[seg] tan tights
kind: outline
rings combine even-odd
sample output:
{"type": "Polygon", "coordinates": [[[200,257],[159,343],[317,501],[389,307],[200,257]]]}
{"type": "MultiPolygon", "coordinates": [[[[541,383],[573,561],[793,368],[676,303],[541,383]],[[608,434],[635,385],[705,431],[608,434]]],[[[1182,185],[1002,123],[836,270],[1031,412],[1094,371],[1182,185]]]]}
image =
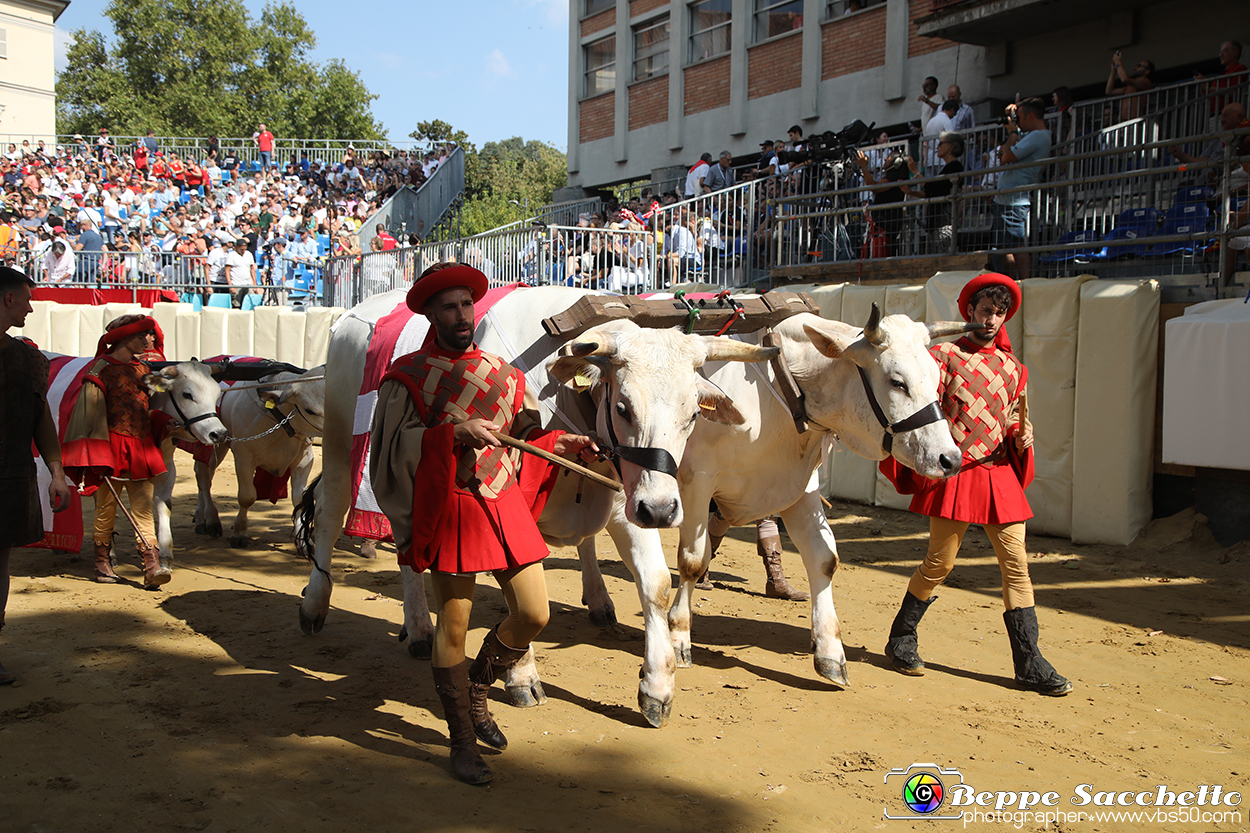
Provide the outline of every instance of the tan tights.
{"type": "MultiPolygon", "coordinates": [[[[1025,522],[1001,525],[983,524],[984,529],[992,544],[998,560],[1003,579],[1002,595],[1007,610],[1034,607],[1034,595],[1028,568],[1025,546],[1025,522]]],[[[937,587],[943,583],[952,570],[969,523],[931,517],[929,547],[924,561],[911,578],[908,589],[910,593],[922,601],[927,601],[937,587]]]]}
{"type": "MultiPolygon", "coordinates": [[[[498,637],[507,647],[524,648],[543,630],[549,620],[549,602],[541,561],[509,570],[494,572],[511,613],[499,624],[498,637]]],[[[438,616],[432,654],[432,666],[445,668],[455,667],[466,659],[465,644],[477,576],[431,571],[433,592],[438,616]]]]}
{"type": "MultiPolygon", "coordinates": [[[[156,547],[157,543],[153,515],[153,508],[154,485],[152,480],[121,480],[113,479],[113,485],[120,492],[123,486],[129,495],[130,513],[137,527],[137,532],[142,534],[150,547],[156,547]]],[[[93,533],[93,542],[98,545],[108,545],[112,542],[117,504],[113,492],[106,483],[102,483],[95,495],[96,504],[93,533]]],[[[144,546],[136,534],[136,545],[141,551],[144,546]]]]}

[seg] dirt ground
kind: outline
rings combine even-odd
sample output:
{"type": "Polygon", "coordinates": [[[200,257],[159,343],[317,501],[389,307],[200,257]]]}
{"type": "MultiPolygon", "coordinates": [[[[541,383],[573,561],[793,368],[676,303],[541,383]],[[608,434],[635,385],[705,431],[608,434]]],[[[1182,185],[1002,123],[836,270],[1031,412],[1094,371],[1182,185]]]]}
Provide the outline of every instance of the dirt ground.
{"type": "MultiPolygon", "coordinates": [[[[1083,546],[1035,535],[1028,540],[1045,654],[1077,687],[1067,698],[1051,699],[1014,690],[994,555],[981,531],[971,533],[953,575],[921,627],[921,648],[929,673],[914,679],[892,671],[881,653],[889,625],[925,543],[925,520],[903,513],[837,503],[829,513],[843,561],[834,584],[853,685],[841,691],[815,675],[809,650],[809,606],[766,598],[751,529],[734,530],[712,567],[716,590],[696,593],[694,667],[680,670],[671,723],[661,730],[649,728],[635,707],[642,644],[640,606],[626,570],[603,535],[600,556],[621,624],[617,632],[592,627],[581,604],[575,551],[558,549],[547,561],[553,620],[535,644],[549,702],[527,711],[507,706],[497,686],[493,710],[512,742],[506,754],[486,756],[497,776],[487,789],[462,786],[447,773],[445,729],[426,663],[411,659],[398,642],[401,587],[391,551],[370,562],[348,548],[336,555],[334,605],[323,633],[309,639],[298,631],[296,605],[309,571],[289,542],[289,504],[252,512],[252,548],[240,551],[192,532],[193,488],[189,459],[183,455],[175,508],[176,576],[162,591],[143,591],[140,568],[129,551],[118,571],[129,581],[112,587],[92,583],[90,559],[36,550],[14,551],[12,592],[0,656],[21,679],[0,691],[0,825],[7,832],[177,830],[700,831],[941,830],[941,822],[887,820],[882,810],[903,814],[899,769],[921,762],[959,771],[941,776],[949,791],[960,779],[978,792],[1058,792],[1059,820],[973,821],[972,830],[1247,830],[1250,801],[1220,809],[1234,816],[1098,821],[1069,802],[1080,783],[1096,791],[1196,791],[1205,784],[1250,795],[1247,687],[1250,682],[1250,543],[1222,551],[1192,512],[1159,522],[1132,547],[1083,546]]],[[[505,608],[495,584],[480,587],[470,639],[471,651],[505,608]]],[[[802,575],[798,554],[786,538],[788,573],[802,575]]],[[[233,475],[222,469],[216,494],[232,495],[233,475]]],[[[220,504],[227,524],[237,506],[226,498],[220,504]]]]}

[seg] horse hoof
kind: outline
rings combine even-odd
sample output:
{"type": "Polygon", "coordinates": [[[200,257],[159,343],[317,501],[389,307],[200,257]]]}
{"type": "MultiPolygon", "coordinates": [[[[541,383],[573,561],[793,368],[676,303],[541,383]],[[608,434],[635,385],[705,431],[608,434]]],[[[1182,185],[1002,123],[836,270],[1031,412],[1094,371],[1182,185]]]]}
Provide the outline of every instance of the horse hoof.
{"type": "Polygon", "coordinates": [[[817,673],[822,677],[839,686],[844,688],[849,686],[849,679],[845,660],[837,660],[830,658],[817,656],[814,660],[814,666],[817,673]]]}
{"type": "Polygon", "coordinates": [[[306,636],[310,636],[320,632],[324,626],[325,616],[309,617],[305,612],[301,606],[299,609],[299,621],[301,630],[306,636]]]}
{"type": "Polygon", "coordinates": [[[589,617],[592,624],[600,628],[611,627],[615,627],[618,623],[613,606],[610,605],[600,609],[593,609],[589,611],[589,617]]]}
{"type": "Polygon", "coordinates": [[[675,648],[676,666],[682,668],[688,668],[693,667],[692,654],[691,646],[682,646],[675,648]]]}
{"type": "Polygon", "coordinates": [[[537,682],[532,686],[508,686],[506,690],[512,705],[519,708],[528,708],[547,703],[547,699],[541,683],[537,682]]]}
{"type": "Polygon", "coordinates": [[[671,715],[671,701],[663,702],[640,691],[638,695],[638,703],[641,712],[650,725],[656,728],[663,728],[671,715]]]}
{"type": "Polygon", "coordinates": [[[433,635],[431,634],[422,639],[411,640],[407,645],[408,652],[412,658],[420,660],[430,660],[432,657],[433,635]]]}
{"type": "Polygon", "coordinates": [[[232,535],[229,540],[230,547],[238,549],[241,548],[246,548],[248,544],[248,540],[246,536],[236,535],[232,535]]]}

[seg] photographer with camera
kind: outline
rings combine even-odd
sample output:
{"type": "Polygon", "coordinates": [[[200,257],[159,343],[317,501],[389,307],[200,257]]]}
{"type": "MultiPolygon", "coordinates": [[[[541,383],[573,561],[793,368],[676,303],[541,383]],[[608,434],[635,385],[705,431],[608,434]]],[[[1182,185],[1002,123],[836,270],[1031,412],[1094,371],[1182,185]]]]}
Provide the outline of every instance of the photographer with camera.
{"type": "MultiPolygon", "coordinates": [[[[1041,161],[1048,157],[1051,147],[1051,135],[1044,121],[1045,105],[1041,98],[1031,97],[1017,104],[1008,104],[1006,108],[1007,127],[1005,139],[999,147],[1002,165],[1037,162],[1032,166],[1001,172],[998,181],[999,193],[994,196],[994,214],[991,232],[993,249],[1022,247],[1027,245],[1031,205],[1030,191],[1001,193],[1001,190],[1036,184],[1042,173],[1041,161]]],[[[1027,253],[1001,255],[992,253],[991,263],[996,272],[1009,275],[1018,281],[1031,277],[1031,256],[1027,253]]]]}
{"type": "Polygon", "coordinates": [[[1125,96],[1121,108],[1120,121],[1126,121],[1140,115],[1143,109],[1142,98],[1130,98],[1136,94],[1152,89],[1154,84],[1150,76],[1155,68],[1153,62],[1146,60],[1139,61],[1130,74],[1123,68],[1121,51],[1117,49],[1113,56],[1110,73],[1106,86],[1105,95],[1110,96],[1125,96]]]}
{"type": "MultiPolygon", "coordinates": [[[[963,137],[955,131],[941,132],[934,154],[937,160],[943,164],[939,172],[934,165],[928,176],[953,176],[948,180],[938,180],[924,183],[920,191],[904,186],[907,194],[928,199],[948,197],[958,185],[958,180],[953,175],[963,172],[965,168],[960,159],[964,153],[965,145],[963,137]]],[[[950,253],[953,233],[953,208],[950,202],[929,203],[925,208],[925,226],[929,252],[935,254],[950,253]]],[[[911,175],[918,176],[918,164],[913,160],[909,164],[911,175]]]]}
{"type": "Polygon", "coordinates": [[[879,180],[873,175],[869,158],[864,152],[857,150],[855,160],[861,171],[864,183],[873,193],[873,205],[869,210],[870,221],[884,234],[886,245],[884,252],[872,252],[873,256],[887,257],[901,254],[901,236],[904,219],[904,211],[901,205],[905,198],[904,186],[895,184],[909,179],[909,167],[915,164],[911,157],[896,153],[887,160],[883,170],[884,180],[879,180]]]}

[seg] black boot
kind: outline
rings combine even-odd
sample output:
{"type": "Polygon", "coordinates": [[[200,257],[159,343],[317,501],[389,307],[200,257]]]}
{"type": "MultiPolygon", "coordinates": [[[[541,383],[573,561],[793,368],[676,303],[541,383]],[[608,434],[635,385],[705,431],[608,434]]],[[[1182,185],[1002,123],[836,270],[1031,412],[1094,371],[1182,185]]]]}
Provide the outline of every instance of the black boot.
{"type": "Polygon", "coordinates": [[[927,609],[938,597],[934,596],[926,601],[922,601],[912,594],[907,592],[892,625],[885,651],[886,656],[890,659],[894,668],[901,673],[912,676],[924,676],[924,665],[918,653],[917,627],[927,609]]]}
{"type": "Polygon", "coordinates": [[[432,667],[436,691],[443,706],[449,731],[450,754],[453,773],[459,780],[472,785],[486,784],[492,780],[493,773],[483,760],[478,749],[470,714],[468,664],[467,660],[451,668],[432,667]]]}
{"type": "Polygon", "coordinates": [[[489,712],[488,704],[489,690],[494,681],[524,657],[529,648],[512,648],[499,641],[497,625],[487,634],[480,652],[468,671],[470,699],[470,715],[476,737],[488,745],[502,751],[507,748],[507,740],[489,712]]]}
{"type": "Polygon", "coordinates": [[[1042,655],[1037,645],[1039,630],[1034,606],[1005,611],[1004,620],[1013,655],[1015,681],[1021,688],[1049,696],[1064,696],[1073,690],[1073,684],[1058,673],[1042,655]]]}

